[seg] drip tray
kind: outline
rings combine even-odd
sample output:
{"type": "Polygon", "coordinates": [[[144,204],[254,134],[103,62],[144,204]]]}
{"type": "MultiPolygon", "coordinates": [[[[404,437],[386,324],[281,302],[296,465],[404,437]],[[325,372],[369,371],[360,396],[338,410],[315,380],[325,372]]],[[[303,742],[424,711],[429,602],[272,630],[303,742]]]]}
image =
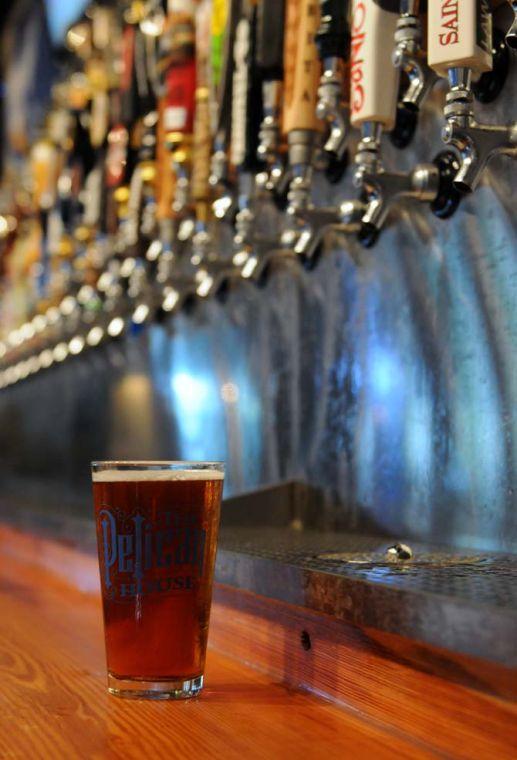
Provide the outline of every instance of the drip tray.
{"type": "Polygon", "coordinates": [[[517,555],[453,550],[408,541],[402,555],[412,554],[411,558],[399,559],[392,538],[342,533],[263,528],[226,528],[221,533],[216,570],[216,581],[272,598],[308,608],[356,625],[394,633],[450,650],[517,668],[517,555]]]}
{"type": "MultiPolygon", "coordinates": [[[[397,540],[406,543],[406,537],[383,537],[339,531],[326,519],[316,494],[302,484],[288,483],[229,500],[224,503],[215,574],[217,582],[311,610],[359,627],[392,633],[517,669],[517,555],[462,550],[419,544],[408,539],[409,547],[393,550],[397,540]]],[[[93,521],[44,509],[34,510],[4,501],[0,506],[0,518],[21,529],[57,539],[88,552],[97,553],[93,521]]]]}
{"type": "Polygon", "coordinates": [[[396,571],[406,572],[415,567],[446,567],[490,565],[491,561],[488,557],[477,555],[462,556],[424,553],[409,558],[389,557],[382,553],[346,552],[329,552],[313,556],[313,559],[328,563],[329,567],[339,568],[343,563],[347,564],[367,566],[371,568],[378,566],[388,567],[396,571]]]}

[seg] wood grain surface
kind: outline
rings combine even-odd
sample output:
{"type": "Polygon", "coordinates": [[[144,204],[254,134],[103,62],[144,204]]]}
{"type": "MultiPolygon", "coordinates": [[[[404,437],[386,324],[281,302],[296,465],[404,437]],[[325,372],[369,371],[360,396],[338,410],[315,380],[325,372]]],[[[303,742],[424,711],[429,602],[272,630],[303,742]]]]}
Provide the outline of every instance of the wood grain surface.
{"type": "Polygon", "coordinates": [[[72,584],[49,571],[15,558],[12,543],[9,553],[0,539],[0,758],[43,758],[71,760],[75,758],[345,758],[427,758],[435,755],[402,735],[315,697],[292,690],[214,651],[209,654],[206,675],[206,689],[200,698],[184,702],[156,702],[123,700],[107,695],[100,604],[97,595],[80,591],[72,584]]]}
{"type": "Polygon", "coordinates": [[[255,667],[291,686],[302,687],[335,700],[348,709],[353,709],[371,720],[411,737],[441,756],[478,760],[485,758],[517,758],[517,703],[514,699],[516,672],[419,644],[401,637],[345,624],[328,616],[221,585],[216,585],[212,610],[210,645],[244,662],[252,662],[255,667]]]}
{"type": "Polygon", "coordinates": [[[106,694],[97,560],[69,546],[0,525],[0,758],[43,758],[178,757],[308,758],[331,757],[380,758],[396,755],[413,758],[439,757],[503,760],[517,757],[516,673],[507,669],[419,644],[397,636],[351,626],[321,614],[216,584],[210,633],[206,688],[201,699],[185,703],[124,702],[106,694]]]}

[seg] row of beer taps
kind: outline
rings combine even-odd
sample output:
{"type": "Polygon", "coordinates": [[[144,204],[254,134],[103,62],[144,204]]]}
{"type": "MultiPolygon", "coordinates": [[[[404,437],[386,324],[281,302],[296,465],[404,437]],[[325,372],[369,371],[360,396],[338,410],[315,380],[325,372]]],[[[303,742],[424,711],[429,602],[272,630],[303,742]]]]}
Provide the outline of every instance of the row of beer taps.
{"type": "MultiPolygon", "coordinates": [[[[488,4],[474,2],[463,4],[461,15],[456,2],[428,2],[427,53],[423,49],[422,17],[419,0],[402,0],[401,4],[368,0],[352,0],[350,27],[342,2],[321,2],[321,22],[314,38],[323,67],[315,113],[328,122],[328,135],[323,149],[331,166],[343,160],[352,127],[360,129],[360,139],[355,153],[353,175],[358,194],[354,200],[342,202],[339,207],[324,209],[314,207],[310,201],[310,177],[314,164],[311,154],[319,127],[298,113],[299,123],[288,134],[291,177],[287,215],[290,222],[281,239],[287,246],[310,257],[318,247],[322,232],[330,226],[345,232],[356,232],[364,245],[373,245],[386,221],[390,209],[403,198],[427,202],[435,216],[446,218],[454,214],[463,194],[475,190],[487,163],[496,154],[517,155],[517,122],[507,125],[479,124],[474,114],[474,97],[485,103],[495,99],[503,87],[508,71],[509,53],[493,24],[488,4]],[[411,140],[416,127],[418,113],[438,78],[448,79],[442,137],[447,148],[429,163],[419,163],[406,173],[396,172],[386,167],[382,153],[382,134],[388,131],[397,147],[405,147],[411,140]],[[344,98],[347,74],[349,79],[349,103],[344,98]],[[475,36],[480,28],[485,36],[475,36]]],[[[515,20],[506,37],[507,45],[515,48],[515,20]]]]}
{"type": "MultiPolygon", "coordinates": [[[[219,19],[210,0],[174,0],[168,17],[161,2],[150,0],[132,20],[154,42],[162,80],[159,105],[143,116],[140,149],[125,192],[115,186],[120,211],[116,234],[95,243],[102,253],[103,269],[95,284],[77,283],[61,302],[22,327],[0,349],[0,387],[6,386],[152,318],[158,311],[171,313],[190,300],[224,293],[233,280],[261,281],[273,259],[314,261],[329,230],[354,235],[367,248],[375,244],[394,206],[403,201],[427,203],[432,213],[443,220],[454,214],[464,195],[475,190],[487,164],[495,154],[517,157],[517,122],[504,125],[478,122],[475,102],[490,103],[500,94],[509,72],[511,49],[517,47],[517,24],[514,18],[505,35],[493,25],[493,11],[486,0],[312,0],[227,0],[219,19]],[[386,135],[398,149],[409,145],[417,129],[419,113],[438,79],[447,84],[442,129],[443,150],[429,162],[418,163],[406,173],[387,167],[382,146],[386,135]],[[316,205],[312,193],[315,172],[324,174],[331,183],[338,183],[345,172],[351,173],[356,195],[329,207],[316,205]],[[161,53],[160,42],[190,25],[193,37],[180,56],[161,53]],[[354,131],[360,134],[351,159],[354,131]],[[270,207],[286,211],[280,216],[271,213],[270,207]],[[184,93],[177,103],[178,82],[184,93]]],[[[122,149],[115,126],[107,134],[108,152],[122,149]]]]}

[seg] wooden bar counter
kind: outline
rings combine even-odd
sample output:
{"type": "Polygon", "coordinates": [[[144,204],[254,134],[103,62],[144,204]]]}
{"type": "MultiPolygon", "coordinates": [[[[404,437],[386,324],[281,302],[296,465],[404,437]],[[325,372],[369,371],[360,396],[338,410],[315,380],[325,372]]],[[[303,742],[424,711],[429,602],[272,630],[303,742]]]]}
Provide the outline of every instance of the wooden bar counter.
{"type": "Polygon", "coordinates": [[[503,672],[486,680],[498,694],[459,683],[468,671],[467,663],[455,664],[461,678],[446,681],[437,670],[438,655],[425,666],[408,644],[404,660],[393,637],[373,646],[367,634],[326,617],[220,585],[216,588],[205,688],[200,698],[183,702],[124,700],[107,695],[101,610],[95,558],[60,543],[0,525],[0,759],[9,758],[315,758],[414,758],[447,757],[503,759],[517,756],[517,707],[511,695],[513,688],[503,672]],[[333,702],[308,691],[312,689],[332,698],[333,702]]]}

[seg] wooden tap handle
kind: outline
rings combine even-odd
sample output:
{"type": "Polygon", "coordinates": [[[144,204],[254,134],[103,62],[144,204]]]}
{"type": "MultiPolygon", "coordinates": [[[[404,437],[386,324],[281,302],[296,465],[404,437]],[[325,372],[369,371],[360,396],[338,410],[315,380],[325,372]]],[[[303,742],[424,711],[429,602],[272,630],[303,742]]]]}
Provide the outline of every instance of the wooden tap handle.
{"type": "Polygon", "coordinates": [[[285,94],[283,120],[283,127],[285,134],[295,130],[319,130],[323,127],[315,114],[318,87],[321,71],[321,67],[315,43],[315,36],[319,26],[320,16],[320,9],[318,0],[287,0],[286,11],[284,52],[285,94]]]}
{"type": "Polygon", "coordinates": [[[196,203],[209,200],[209,175],[211,151],[211,138],[209,104],[209,91],[207,87],[199,87],[196,91],[196,103],[194,125],[192,169],[191,187],[192,199],[196,203]]]}
{"type": "Polygon", "coordinates": [[[175,189],[175,175],[172,170],[172,160],[171,155],[166,146],[165,113],[166,105],[165,99],[161,98],[159,105],[159,115],[157,135],[157,219],[164,219],[173,217],[172,206],[175,189]]]}

